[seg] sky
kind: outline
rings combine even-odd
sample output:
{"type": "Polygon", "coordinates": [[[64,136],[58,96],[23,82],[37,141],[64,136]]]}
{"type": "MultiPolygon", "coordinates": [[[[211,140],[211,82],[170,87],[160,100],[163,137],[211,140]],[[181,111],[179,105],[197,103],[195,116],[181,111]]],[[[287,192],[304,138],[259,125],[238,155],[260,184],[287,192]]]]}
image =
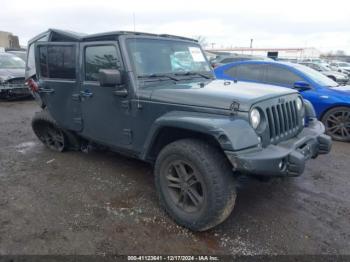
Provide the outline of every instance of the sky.
{"type": "Polygon", "coordinates": [[[21,45],[25,45],[30,38],[50,28],[66,29],[86,33],[93,33],[122,30],[134,30],[134,20],[136,31],[172,34],[190,37],[202,36],[210,46],[217,48],[234,47],[248,47],[252,38],[254,47],[314,47],[324,52],[343,50],[350,55],[350,1],[340,0],[325,1],[303,0],[284,1],[280,0],[210,0],[177,0],[173,1],[163,0],[147,0],[143,1],[129,0],[120,1],[116,0],[61,0],[55,1],[29,0],[25,1],[15,0],[1,0],[0,9],[0,30],[9,31],[19,36],[21,45]]]}

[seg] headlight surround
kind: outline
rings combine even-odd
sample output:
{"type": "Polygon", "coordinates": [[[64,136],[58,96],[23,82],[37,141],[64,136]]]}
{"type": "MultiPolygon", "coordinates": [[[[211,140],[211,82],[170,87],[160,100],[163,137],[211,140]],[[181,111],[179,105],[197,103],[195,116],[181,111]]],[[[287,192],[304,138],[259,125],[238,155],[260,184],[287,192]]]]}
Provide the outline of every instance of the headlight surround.
{"type": "Polygon", "coordinates": [[[257,129],[259,126],[261,122],[261,115],[258,109],[257,108],[253,108],[250,112],[250,115],[249,115],[251,126],[255,129],[257,129]]]}
{"type": "Polygon", "coordinates": [[[303,101],[301,97],[298,97],[297,101],[296,102],[297,110],[300,111],[302,110],[304,102],[303,101]]]}

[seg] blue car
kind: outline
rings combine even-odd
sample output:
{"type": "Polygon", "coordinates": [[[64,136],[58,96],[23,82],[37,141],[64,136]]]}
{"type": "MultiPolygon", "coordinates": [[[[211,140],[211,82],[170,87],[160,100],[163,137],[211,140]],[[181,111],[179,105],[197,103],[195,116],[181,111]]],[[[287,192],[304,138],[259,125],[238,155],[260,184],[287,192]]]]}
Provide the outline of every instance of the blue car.
{"type": "Polygon", "coordinates": [[[296,89],[299,90],[303,97],[311,102],[315,109],[318,119],[322,121],[326,127],[326,131],[334,140],[343,141],[350,141],[350,85],[341,86],[333,80],[311,68],[298,64],[285,62],[265,61],[243,61],[227,64],[219,67],[214,70],[217,78],[237,81],[241,81],[261,83],[296,89]]]}

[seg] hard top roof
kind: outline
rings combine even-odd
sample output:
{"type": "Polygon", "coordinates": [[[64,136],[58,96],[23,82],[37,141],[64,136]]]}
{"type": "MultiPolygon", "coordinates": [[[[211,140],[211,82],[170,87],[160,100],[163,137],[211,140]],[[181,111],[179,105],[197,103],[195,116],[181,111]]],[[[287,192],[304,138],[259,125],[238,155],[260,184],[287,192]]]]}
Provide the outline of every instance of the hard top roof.
{"type": "Polygon", "coordinates": [[[125,31],[117,31],[101,33],[93,34],[88,35],[88,34],[73,32],[74,31],[55,29],[48,29],[48,30],[36,36],[29,41],[29,43],[35,42],[42,38],[47,37],[45,41],[54,42],[73,42],[92,41],[115,40],[118,36],[123,35],[134,35],[143,36],[160,37],[164,37],[189,41],[198,42],[197,40],[189,38],[179,36],[164,34],[154,34],[141,32],[125,31]]]}

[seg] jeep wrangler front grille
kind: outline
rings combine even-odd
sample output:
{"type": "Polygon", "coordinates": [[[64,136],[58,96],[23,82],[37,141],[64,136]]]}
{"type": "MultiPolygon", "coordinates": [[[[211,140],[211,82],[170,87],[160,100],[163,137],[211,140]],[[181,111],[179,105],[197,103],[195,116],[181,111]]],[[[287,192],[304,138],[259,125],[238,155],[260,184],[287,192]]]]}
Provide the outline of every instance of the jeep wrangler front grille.
{"type": "Polygon", "coordinates": [[[280,104],[269,106],[271,107],[266,108],[266,115],[270,132],[270,138],[271,142],[277,142],[281,140],[286,137],[289,137],[297,133],[300,127],[300,122],[297,109],[295,100],[290,100],[292,101],[287,101],[283,103],[278,103],[280,104]]]}

